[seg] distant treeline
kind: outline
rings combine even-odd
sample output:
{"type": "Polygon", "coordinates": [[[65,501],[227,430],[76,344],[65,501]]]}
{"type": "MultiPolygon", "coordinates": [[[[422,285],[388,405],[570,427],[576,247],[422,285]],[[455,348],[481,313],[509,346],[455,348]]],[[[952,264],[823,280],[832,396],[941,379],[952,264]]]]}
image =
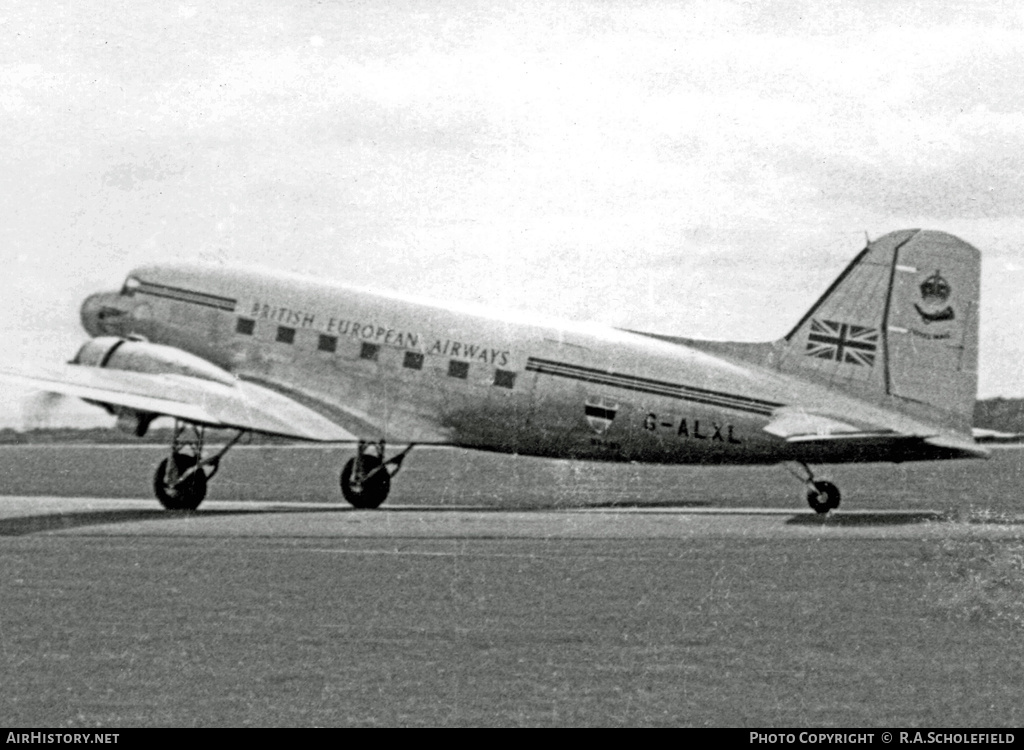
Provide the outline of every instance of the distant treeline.
{"type": "Polygon", "coordinates": [[[993,398],[976,402],[974,413],[974,426],[984,428],[1007,432],[1024,433],[1024,399],[993,398]]]}
{"type": "MultiPolygon", "coordinates": [[[[8,428],[0,429],[0,444],[88,443],[93,444],[128,444],[149,443],[166,445],[170,443],[173,431],[169,428],[152,428],[145,437],[140,439],[114,428],[65,428],[43,428],[20,431],[8,428]]],[[[973,426],[1007,432],[1024,433],[1024,399],[1008,399],[999,397],[976,402],[973,426]]],[[[300,442],[286,438],[252,435],[244,439],[243,444],[270,445],[300,442]]],[[[230,439],[235,433],[225,430],[208,430],[206,438],[209,442],[219,443],[230,439]]]]}

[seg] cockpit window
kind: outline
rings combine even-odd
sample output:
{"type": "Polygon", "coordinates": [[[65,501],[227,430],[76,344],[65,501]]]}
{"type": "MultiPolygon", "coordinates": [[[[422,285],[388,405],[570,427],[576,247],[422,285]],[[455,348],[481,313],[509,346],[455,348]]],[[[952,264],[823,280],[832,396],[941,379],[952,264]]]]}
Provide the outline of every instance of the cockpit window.
{"type": "Polygon", "coordinates": [[[121,295],[130,297],[134,295],[135,291],[137,290],[141,283],[139,279],[133,276],[128,276],[121,290],[121,295]]]}

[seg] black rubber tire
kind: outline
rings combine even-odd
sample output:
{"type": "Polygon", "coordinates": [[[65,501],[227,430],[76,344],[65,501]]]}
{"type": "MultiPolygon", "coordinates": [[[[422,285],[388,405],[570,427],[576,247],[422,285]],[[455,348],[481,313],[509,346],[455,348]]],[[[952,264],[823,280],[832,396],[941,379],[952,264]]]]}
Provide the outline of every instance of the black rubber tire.
{"type": "Polygon", "coordinates": [[[833,483],[826,481],[816,481],[814,484],[815,489],[808,491],[807,498],[807,502],[814,511],[820,514],[826,513],[839,507],[841,498],[839,490],[833,483]]]}
{"type": "MultiPolygon", "coordinates": [[[[388,496],[390,489],[390,476],[387,470],[382,470],[366,481],[357,489],[351,484],[357,458],[352,458],[345,465],[340,474],[340,488],[345,499],[354,507],[360,509],[374,509],[380,506],[388,496]]],[[[380,459],[374,456],[365,455],[361,458],[363,473],[369,472],[381,465],[380,459]]]]}
{"type": "MultiPolygon", "coordinates": [[[[201,469],[193,473],[185,481],[175,488],[167,487],[164,479],[169,459],[164,459],[159,465],[154,476],[154,491],[162,506],[169,510],[195,510],[204,500],[207,490],[207,478],[205,472],[201,469]]],[[[179,476],[197,463],[195,457],[182,454],[175,454],[174,458],[177,471],[179,476]]]]}

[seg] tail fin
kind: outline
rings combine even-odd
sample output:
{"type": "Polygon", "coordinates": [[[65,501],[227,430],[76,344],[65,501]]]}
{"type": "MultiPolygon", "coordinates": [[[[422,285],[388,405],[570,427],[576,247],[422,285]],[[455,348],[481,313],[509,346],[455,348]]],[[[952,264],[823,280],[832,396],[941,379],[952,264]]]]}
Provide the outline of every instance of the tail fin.
{"type": "Polygon", "coordinates": [[[978,316],[980,282],[980,253],[974,247],[951,235],[936,231],[906,230],[891,233],[869,243],[781,343],[779,370],[819,381],[956,430],[970,432],[977,386],[978,316]]]}

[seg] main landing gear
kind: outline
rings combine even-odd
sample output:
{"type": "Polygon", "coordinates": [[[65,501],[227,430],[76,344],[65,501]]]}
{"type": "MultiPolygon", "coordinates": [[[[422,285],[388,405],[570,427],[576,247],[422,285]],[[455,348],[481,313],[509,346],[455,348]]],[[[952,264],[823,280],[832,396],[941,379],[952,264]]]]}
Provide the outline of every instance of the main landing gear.
{"type": "Polygon", "coordinates": [[[205,434],[205,427],[183,423],[176,421],[170,456],[161,461],[154,475],[154,492],[164,508],[171,510],[195,510],[205,498],[208,482],[218,470],[220,459],[246,434],[242,430],[216,454],[208,458],[202,456],[205,434]],[[190,428],[192,435],[185,435],[190,428]]]}
{"type": "Polygon", "coordinates": [[[353,507],[361,509],[373,509],[379,507],[389,494],[391,479],[400,470],[402,461],[414,446],[410,445],[400,453],[389,459],[385,459],[385,441],[375,443],[360,441],[357,450],[357,455],[346,463],[340,474],[340,486],[343,496],[353,507]],[[372,448],[373,453],[368,452],[372,448]]]}
{"type": "Polygon", "coordinates": [[[839,490],[833,483],[821,480],[815,480],[811,469],[803,462],[798,462],[807,473],[806,479],[795,472],[791,472],[800,479],[807,486],[807,502],[816,513],[824,514],[839,507],[841,496],[839,490]]]}

